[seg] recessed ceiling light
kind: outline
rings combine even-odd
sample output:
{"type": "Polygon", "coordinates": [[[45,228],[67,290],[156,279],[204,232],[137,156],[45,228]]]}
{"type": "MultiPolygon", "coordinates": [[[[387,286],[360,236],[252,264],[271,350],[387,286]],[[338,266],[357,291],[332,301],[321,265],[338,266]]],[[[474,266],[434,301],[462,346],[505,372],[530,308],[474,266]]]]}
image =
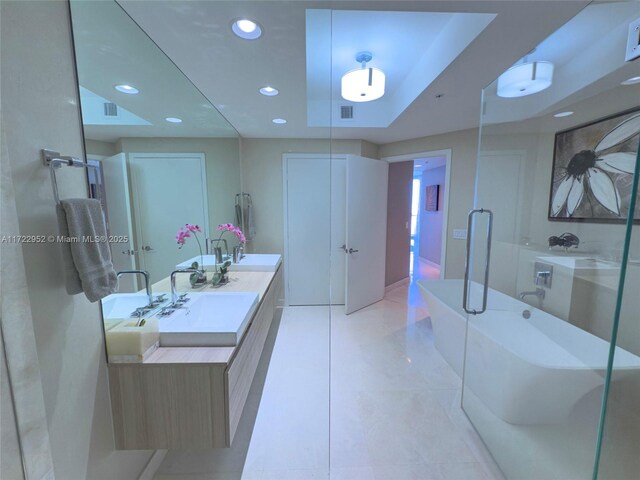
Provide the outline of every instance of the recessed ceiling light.
{"type": "Polygon", "coordinates": [[[240,18],[233,21],[232,26],[232,30],[234,34],[243,39],[252,40],[259,38],[262,34],[262,30],[260,26],[255,22],[251,20],[244,18],[240,18]]]}
{"type": "Polygon", "coordinates": [[[620,83],[623,85],[632,85],[640,83],[640,76],[634,76],[636,77],[632,77],[620,83]]]}
{"type": "Polygon", "coordinates": [[[275,96],[279,94],[279,91],[275,88],[270,86],[267,86],[260,88],[259,92],[263,95],[268,96],[275,96]]]}
{"type": "Polygon", "coordinates": [[[129,94],[138,94],[140,90],[130,85],[122,84],[120,85],[115,85],[114,88],[118,91],[122,93],[129,94]]]}
{"type": "Polygon", "coordinates": [[[173,123],[182,123],[182,119],[175,117],[167,117],[164,119],[168,122],[173,123]]]}
{"type": "Polygon", "coordinates": [[[554,117],[559,118],[566,117],[574,114],[574,112],[572,111],[562,111],[564,112],[560,112],[553,115],[554,117]]]}
{"type": "Polygon", "coordinates": [[[282,125],[287,123],[287,120],[282,118],[275,118],[271,120],[273,123],[278,125],[282,125]]]}

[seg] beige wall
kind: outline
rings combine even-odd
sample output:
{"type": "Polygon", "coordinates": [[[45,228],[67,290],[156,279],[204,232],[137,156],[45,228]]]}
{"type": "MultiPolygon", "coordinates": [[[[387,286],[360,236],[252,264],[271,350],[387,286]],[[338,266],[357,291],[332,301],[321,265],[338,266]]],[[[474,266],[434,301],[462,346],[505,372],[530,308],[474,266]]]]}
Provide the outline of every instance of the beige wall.
{"type": "MultiPolygon", "coordinates": [[[[62,266],[58,244],[22,244],[29,302],[32,315],[54,466],[56,478],[67,480],[127,480],[136,479],[150,457],[150,452],[115,452],[114,448],[103,337],[98,303],[90,304],[83,295],[68,296],[63,288],[62,266]]],[[[9,161],[11,166],[19,228],[22,235],[48,235],[57,233],[54,205],[48,171],[40,161],[40,148],[48,147],[69,155],[81,157],[83,152],[67,3],[59,1],[41,2],[2,2],[2,90],[3,130],[8,155],[2,161],[9,161]]],[[[86,184],[83,170],[65,170],[58,173],[60,191],[66,196],[86,197],[86,184]]]]}
{"type": "Polygon", "coordinates": [[[453,229],[466,229],[467,217],[469,211],[473,206],[474,186],[475,182],[478,130],[472,129],[462,131],[386,144],[379,147],[380,158],[423,152],[447,149],[452,149],[450,181],[451,183],[448,216],[447,246],[445,270],[445,278],[462,278],[464,274],[466,243],[462,240],[456,240],[452,238],[453,229]]]}
{"type": "Polygon", "coordinates": [[[112,156],[119,152],[115,143],[106,142],[97,140],[85,139],[85,147],[87,155],[96,155],[108,157],[112,156]]]}
{"type": "Polygon", "coordinates": [[[411,232],[410,228],[411,216],[411,204],[413,173],[413,161],[391,163],[389,167],[387,213],[386,259],[385,284],[387,286],[409,277],[410,249],[411,232]]]}
{"type": "Polygon", "coordinates": [[[242,178],[242,190],[251,194],[254,207],[256,231],[256,238],[248,247],[252,252],[265,253],[284,253],[283,226],[283,185],[282,154],[289,153],[349,154],[364,155],[363,150],[370,154],[374,153],[371,147],[363,148],[363,142],[355,140],[291,139],[241,139],[240,143],[242,178]]]}
{"type": "Polygon", "coordinates": [[[211,235],[216,235],[215,230],[216,226],[221,223],[235,223],[235,194],[240,191],[240,175],[239,142],[238,138],[123,138],[117,144],[117,151],[127,153],[204,153],[206,165],[208,203],[211,235]]]}
{"type": "Polygon", "coordinates": [[[379,150],[380,146],[376,144],[366,141],[362,141],[361,150],[360,155],[369,158],[378,159],[380,158],[379,154],[379,150]]]}

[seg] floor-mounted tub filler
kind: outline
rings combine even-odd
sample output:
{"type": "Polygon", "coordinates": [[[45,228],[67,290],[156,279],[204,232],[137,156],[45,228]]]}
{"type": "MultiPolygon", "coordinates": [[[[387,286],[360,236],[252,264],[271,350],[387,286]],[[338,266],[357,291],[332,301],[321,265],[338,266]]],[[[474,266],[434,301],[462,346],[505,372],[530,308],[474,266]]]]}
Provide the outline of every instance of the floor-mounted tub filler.
{"type": "MultiPolygon", "coordinates": [[[[545,424],[562,422],[567,418],[575,404],[587,393],[603,384],[607,367],[609,343],[565,321],[495,290],[488,289],[488,310],[484,314],[471,317],[467,340],[465,384],[499,418],[513,424],[545,424]]],[[[465,355],[466,315],[462,308],[463,280],[420,280],[418,284],[430,312],[436,347],[450,365],[462,378],[465,355]]],[[[626,370],[629,374],[640,370],[640,357],[616,346],[615,358],[616,378],[620,379],[626,370]]],[[[482,294],[482,286],[472,283],[470,296],[477,298],[482,294]]]]}

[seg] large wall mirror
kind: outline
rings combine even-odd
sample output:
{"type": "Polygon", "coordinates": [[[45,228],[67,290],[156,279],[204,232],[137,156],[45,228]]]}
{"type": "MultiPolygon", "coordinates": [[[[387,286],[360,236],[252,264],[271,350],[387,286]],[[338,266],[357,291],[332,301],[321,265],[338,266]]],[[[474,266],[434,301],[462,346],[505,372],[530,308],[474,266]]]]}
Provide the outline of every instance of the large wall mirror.
{"type": "MultiPolygon", "coordinates": [[[[86,155],[98,168],[88,174],[93,196],[103,202],[115,270],[119,272],[119,291],[101,299],[110,379],[115,386],[123,371],[143,376],[153,369],[130,367],[134,364],[180,365],[188,370],[189,358],[198,358],[203,367],[210,369],[201,383],[212,382],[213,387],[202,394],[205,402],[222,402],[206,410],[217,418],[210,422],[181,395],[191,388],[164,388],[162,396],[139,390],[125,394],[157,406],[142,409],[118,399],[119,388],[111,390],[116,449],[230,447],[236,458],[252,457],[249,449],[254,419],[257,431],[271,431],[273,415],[282,415],[285,407],[280,401],[261,405],[264,426],[255,416],[260,392],[253,392],[254,376],[266,375],[266,368],[258,369],[258,362],[269,362],[275,338],[282,324],[307,329],[322,348],[309,349],[302,342],[293,382],[302,384],[309,368],[321,373],[307,392],[316,404],[312,449],[322,447],[317,466],[326,470],[328,437],[331,248],[345,257],[341,239],[332,238],[330,172],[332,153],[362,155],[363,141],[348,139],[332,145],[330,107],[315,113],[314,122],[305,122],[305,28],[310,15],[302,2],[146,2],[70,0],[86,155]],[[280,311],[288,239],[296,237],[303,280],[316,279],[305,317],[280,311]],[[280,26],[264,33],[264,41],[255,42],[235,36],[230,25],[243,8],[280,26]],[[147,417],[165,407],[184,433],[211,428],[211,437],[199,438],[197,433],[166,435],[155,436],[151,431],[164,432],[157,418],[147,417]],[[283,71],[269,55],[278,55],[284,46],[294,45],[300,59],[295,72],[283,71]],[[285,181],[283,159],[293,154],[300,182],[285,181]],[[286,215],[283,207],[288,187],[296,186],[295,214],[286,215]],[[260,92],[268,83],[282,89],[279,96],[260,92]],[[286,226],[294,217],[300,228],[292,235],[286,226]]],[[[314,102],[331,104],[330,14],[325,10],[314,26],[323,42],[310,42],[319,72],[314,73],[314,102]]],[[[294,431],[307,415],[288,412],[280,437],[295,439],[294,431]]],[[[144,389],[147,383],[140,379],[127,387],[144,389]]],[[[275,452],[263,456],[275,459],[275,452]]]]}
{"type": "MultiPolygon", "coordinates": [[[[158,294],[167,292],[168,284],[163,282],[178,265],[213,250],[207,239],[218,237],[217,225],[224,223],[236,223],[236,200],[240,192],[239,136],[234,128],[126,13],[116,2],[71,1],[71,9],[87,160],[100,166],[89,179],[94,195],[102,201],[109,233],[115,241],[111,244],[114,267],[119,272],[139,270],[148,272],[149,278],[141,274],[121,274],[119,280],[119,293],[131,293],[143,290],[147,280],[158,294]],[[176,235],[187,223],[198,229],[181,246],[176,240],[176,235]]],[[[103,301],[104,318],[120,318],[146,304],[144,295],[136,295],[125,301],[103,301]]]]}
{"type": "Polygon", "coordinates": [[[283,155],[302,153],[315,156],[323,177],[305,174],[306,164],[295,158],[308,185],[299,184],[297,206],[301,228],[297,237],[304,279],[315,278],[313,293],[326,304],[329,298],[330,244],[341,245],[345,240],[329,239],[329,173],[331,153],[362,155],[363,141],[347,139],[333,146],[330,138],[331,128],[330,108],[318,108],[331,103],[331,25],[328,10],[308,10],[305,5],[288,2],[266,5],[262,2],[243,2],[243,8],[255,10],[256,17],[275,16],[286,28],[266,33],[260,43],[241,38],[232,32],[230,20],[239,16],[237,2],[155,4],[153,10],[140,2],[112,1],[70,1],[86,157],[98,167],[88,172],[91,194],[103,203],[115,270],[119,273],[119,291],[101,300],[110,362],[115,360],[110,351],[110,331],[127,320],[157,317],[171,308],[182,293],[256,291],[255,281],[235,272],[277,272],[288,249],[287,214],[283,212],[283,155]],[[314,112],[308,123],[303,118],[309,106],[296,100],[305,96],[305,63],[300,62],[300,72],[281,73],[265,52],[275,52],[293,42],[303,59],[306,52],[317,58],[312,72],[314,112]],[[175,23],[175,15],[195,15],[200,7],[208,22],[193,20],[175,23]],[[305,52],[305,27],[309,21],[316,36],[307,40],[313,51],[305,52]],[[282,87],[279,96],[258,91],[268,83],[282,87]],[[200,42],[192,36],[206,38],[206,50],[194,51],[189,42],[200,42]],[[199,270],[203,275],[190,272],[171,274],[188,268],[199,270]],[[309,221],[317,229],[303,228],[309,221]],[[219,228],[231,223],[230,232],[219,228]],[[149,15],[159,17],[149,24],[149,15]],[[290,122],[276,120],[281,115],[290,122]],[[317,195],[310,195],[309,184],[317,195]],[[311,269],[309,258],[317,264],[311,269]]]}

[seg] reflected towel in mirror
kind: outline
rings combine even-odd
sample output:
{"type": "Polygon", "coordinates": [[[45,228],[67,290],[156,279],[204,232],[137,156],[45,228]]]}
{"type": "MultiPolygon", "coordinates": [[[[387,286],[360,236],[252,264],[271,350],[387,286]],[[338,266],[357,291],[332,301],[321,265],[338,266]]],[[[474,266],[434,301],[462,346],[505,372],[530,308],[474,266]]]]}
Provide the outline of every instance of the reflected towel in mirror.
{"type": "Polygon", "coordinates": [[[254,220],[253,207],[250,202],[246,207],[246,237],[247,241],[253,240],[256,234],[256,230],[254,220]]]}

